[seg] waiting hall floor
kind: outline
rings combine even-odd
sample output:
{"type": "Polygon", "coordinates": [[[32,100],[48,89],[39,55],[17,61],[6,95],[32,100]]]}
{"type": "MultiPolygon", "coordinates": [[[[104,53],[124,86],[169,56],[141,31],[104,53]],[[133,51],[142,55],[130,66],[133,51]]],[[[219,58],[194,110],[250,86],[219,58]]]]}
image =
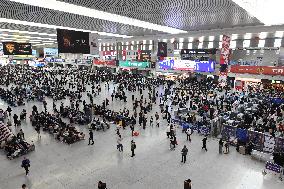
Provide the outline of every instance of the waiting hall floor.
{"type": "MultiPolygon", "coordinates": [[[[179,189],[183,188],[183,180],[190,178],[192,181],[192,188],[199,189],[283,189],[284,185],[275,175],[268,174],[264,178],[261,172],[264,167],[264,163],[253,160],[248,156],[244,156],[236,152],[235,148],[231,147],[229,155],[218,155],[218,140],[210,138],[208,140],[208,152],[201,151],[202,137],[197,134],[193,134],[191,143],[186,141],[186,135],[179,129],[177,133],[177,140],[179,144],[174,152],[169,150],[169,143],[165,132],[167,124],[164,121],[159,128],[148,126],[145,131],[138,126],[134,128],[140,132],[139,136],[134,138],[137,144],[136,155],[133,159],[130,156],[130,150],[131,132],[129,128],[121,131],[123,139],[124,152],[120,153],[116,148],[116,142],[115,125],[105,132],[101,131],[94,131],[95,146],[88,146],[88,131],[86,126],[75,126],[86,134],[86,140],[71,145],[67,145],[56,140],[49,134],[41,131],[42,138],[38,140],[36,132],[28,120],[23,122],[21,127],[24,131],[28,142],[34,141],[37,149],[26,156],[31,160],[30,176],[26,177],[24,171],[21,166],[22,157],[12,160],[8,160],[2,150],[0,150],[0,189],[19,189],[23,183],[27,184],[29,189],[90,189],[97,188],[97,182],[100,180],[107,183],[107,189],[179,189]],[[186,144],[189,149],[188,160],[185,164],[181,163],[181,148],[186,144]]],[[[105,92],[103,86],[103,91],[100,96],[95,98],[95,103],[101,103],[107,96],[110,100],[110,108],[114,108],[117,111],[125,106],[132,109],[131,100],[131,94],[128,95],[128,103],[117,101],[111,102],[110,92],[105,92]]],[[[31,102],[23,106],[14,108],[12,113],[17,112],[18,116],[23,108],[27,109],[29,117],[33,105],[37,103],[39,111],[43,108],[42,103],[36,102],[31,102]]],[[[47,98],[48,105],[48,109],[52,109],[52,100],[47,98]]],[[[6,110],[7,104],[1,101],[0,107],[6,110]]],[[[158,104],[152,113],[159,110],[158,104]]],[[[68,100],[64,100],[64,104],[68,104],[68,100]]],[[[57,104],[59,109],[60,100],[57,104]]]]}

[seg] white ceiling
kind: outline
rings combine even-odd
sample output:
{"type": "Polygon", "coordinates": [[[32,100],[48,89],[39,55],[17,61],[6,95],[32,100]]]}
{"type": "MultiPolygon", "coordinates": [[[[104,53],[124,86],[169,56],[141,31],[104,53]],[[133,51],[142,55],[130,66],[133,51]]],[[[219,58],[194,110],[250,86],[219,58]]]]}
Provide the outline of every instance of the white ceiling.
{"type": "Polygon", "coordinates": [[[197,36],[216,36],[227,33],[230,34],[241,32],[240,36],[244,33],[259,33],[268,29],[272,33],[282,28],[263,27],[263,23],[254,17],[232,0],[162,0],[164,1],[152,0],[147,1],[141,0],[38,0],[0,0],[0,40],[8,39],[31,42],[35,45],[56,45],[56,28],[61,28],[75,30],[86,31],[100,34],[102,39],[111,40],[122,40],[122,37],[135,37],[130,40],[143,39],[149,39],[197,36]]]}

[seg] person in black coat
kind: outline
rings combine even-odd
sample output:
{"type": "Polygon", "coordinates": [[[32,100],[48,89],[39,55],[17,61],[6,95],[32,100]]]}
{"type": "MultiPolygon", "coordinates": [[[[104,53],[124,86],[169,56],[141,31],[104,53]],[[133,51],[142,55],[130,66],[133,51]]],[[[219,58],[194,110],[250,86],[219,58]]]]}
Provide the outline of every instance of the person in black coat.
{"type": "Polygon", "coordinates": [[[90,145],[94,145],[93,135],[93,131],[91,129],[89,132],[89,142],[88,144],[89,146],[91,141],[93,143],[90,145]]]}
{"type": "Polygon", "coordinates": [[[205,136],[202,141],[203,143],[202,149],[205,149],[206,153],[207,151],[207,145],[206,147],[207,141],[207,137],[205,136]]]}

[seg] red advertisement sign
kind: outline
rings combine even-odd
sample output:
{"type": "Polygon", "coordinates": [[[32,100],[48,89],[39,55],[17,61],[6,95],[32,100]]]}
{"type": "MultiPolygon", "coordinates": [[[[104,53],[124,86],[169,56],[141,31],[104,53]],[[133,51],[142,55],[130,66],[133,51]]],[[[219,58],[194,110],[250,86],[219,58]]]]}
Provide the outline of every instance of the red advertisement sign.
{"type": "Polygon", "coordinates": [[[97,60],[93,60],[93,64],[98,65],[105,65],[105,61],[97,60]]]}
{"type": "Polygon", "coordinates": [[[107,61],[101,60],[95,60],[94,59],[93,64],[98,65],[105,65],[112,66],[116,66],[116,60],[111,60],[107,61]]]}
{"type": "Polygon", "coordinates": [[[222,46],[220,56],[220,64],[229,64],[230,50],[230,42],[231,38],[229,36],[223,35],[222,42],[222,46]]]}
{"type": "Polygon", "coordinates": [[[246,74],[244,73],[250,74],[254,74],[259,75],[263,74],[264,75],[279,75],[284,76],[284,67],[265,66],[248,66],[232,65],[230,69],[230,72],[233,73],[241,73],[246,74]]]}
{"type": "Polygon", "coordinates": [[[105,61],[105,65],[114,66],[116,66],[116,60],[111,60],[109,61],[105,61]]]}

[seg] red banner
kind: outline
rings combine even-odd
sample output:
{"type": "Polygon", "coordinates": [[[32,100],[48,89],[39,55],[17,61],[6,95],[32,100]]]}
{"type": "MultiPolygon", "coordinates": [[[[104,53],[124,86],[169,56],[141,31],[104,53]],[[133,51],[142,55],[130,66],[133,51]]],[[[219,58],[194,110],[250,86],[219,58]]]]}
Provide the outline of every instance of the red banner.
{"type": "Polygon", "coordinates": [[[116,60],[112,60],[108,61],[105,61],[105,64],[111,66],[116,66],[116,60]]]}
{"type": "Polygon", "coordinates": [[[93,60],[93,64],[98,65],[105,65],[105,61],[95,60],[93,60]]]}
{"type": "Polygon", "coordinates": [[[244,73],[250,74],[254,74],[259,75],[263,74],[264,75],[279,75],[284,76],[284,67],[265,66],[248,66],[232,65],[230,69],[230,72],[233,73],[241,73],[246,74],[244,73]]]}
{"type": "Polygon", "coordinates": [[[220,64],[229,64],[230,52],[230,42],[231,38],[229,36],[223,35],[222,42],[222,46],[220,56],[220,64]]]}
{"type": "Polygon", "coordinates": [[[110,60],[106,61],[100,60],[95,60],[94,59],[93,64],[98,65],[105,65],[112,66],[116,66],[116,60],[110,60]]]}

